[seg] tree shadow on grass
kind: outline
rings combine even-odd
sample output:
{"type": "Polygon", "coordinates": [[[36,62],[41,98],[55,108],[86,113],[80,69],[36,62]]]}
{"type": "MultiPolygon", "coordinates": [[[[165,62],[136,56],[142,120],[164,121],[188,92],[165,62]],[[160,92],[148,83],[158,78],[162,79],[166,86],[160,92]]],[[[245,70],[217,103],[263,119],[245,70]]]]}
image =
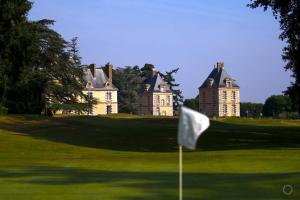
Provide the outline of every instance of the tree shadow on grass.
{"type": "MultiPolygon", "coordinates": [[[[33,117],[22,117],[21,123],[0,123],[0,129],[22,134],[26,134],[35,138],[45,139],[56,142],[80,146],[105,149],[124,151],[153,152],[170,152],[178,150],[177,139],[177,127],[178,119],[170,118],[138,118],[132,119],[100,117],[75,116],[59,118],[33,117]]],[[[211,127],[199,138],[198,149],[206,151],[248,149],[268,149],[291,148],[300,148],[300,127],[278,126],[274,127],[270,126],[241,125],[226,123],[218,121],[211,121],[211,127]]]]}
{"type": "MultiPolygon", "coordinates": [[[[67,193],[68,188],[84,186],[86,184],[99,184],[97,187],[85,188],[87,193],[93,192],[100,197],[105,194],[104,186],[108,186],[121,196],[116,199],[130,200],[139,199],[178,199],[178,173],[174,172],[139,172],[117,171],[109,171],[53,166],[25,166],[27,167],[11,168],[15,170],[0,171],[0,179],[5,182],[9,183],[27,184],[28,191],[34,192],[34,185],[63,187],[67,193]],[[139,191],[135,194],[124,194],[119,190],[123,191],[127,189],[130,191],[139,191]]],[[[300,184],[300,172],[292,173],[199,173],[184,173],[184,193],[185,199],[262,199],[300,199],[300,193],[298,187],[300,184]],[[282,193],[282,188],[284,184],[289,184],[295,187],[295,191],[291,196],[287,196],[282,193]]]]}

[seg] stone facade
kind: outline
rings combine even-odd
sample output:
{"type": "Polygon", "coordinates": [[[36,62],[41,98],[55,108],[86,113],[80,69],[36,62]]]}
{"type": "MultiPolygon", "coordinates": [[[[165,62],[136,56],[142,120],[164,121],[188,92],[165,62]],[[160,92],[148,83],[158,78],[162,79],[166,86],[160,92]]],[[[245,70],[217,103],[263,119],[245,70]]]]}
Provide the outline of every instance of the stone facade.
{"type": "Polygon", "coordinates": [[[171,92],[168,84],[164,81],[156,70],[157,69],[153,69],[152,72],[152,77],[149,79],[145,80],[142,91],[139,94],[139,114],[146,115],[156,115],[169,116],[173,116],[173,101],[172,92],[171,92]]]}
{"type": "Polygon", "coordinates": [[[199,88],[199,111],[211,117],[215,116],[218,117],[240,117],[240,87],[236,84],[234,79],[231,77],[229,75],[224,68],[224,63],[217,63],[216,67],[213,70],[204,82],[199,88]]]}

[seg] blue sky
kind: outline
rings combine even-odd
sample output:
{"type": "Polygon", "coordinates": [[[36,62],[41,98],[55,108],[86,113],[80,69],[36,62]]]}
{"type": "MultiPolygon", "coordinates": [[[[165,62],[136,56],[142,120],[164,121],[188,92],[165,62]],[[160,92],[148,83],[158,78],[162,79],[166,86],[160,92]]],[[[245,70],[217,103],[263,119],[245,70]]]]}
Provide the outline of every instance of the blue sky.
{"type": "Polygon", "coordinates": [[[290,74],[283,69],[284,64],[281,58],[281,51],[284,43],[277,38],[280,32],[278,23],[269,12],[264,12],[260,9],[252,10],[246,7],[248,0],[229,0],[225,1],[213,0],[183,0],[179,1],[173,0],[90,0],[86,1],[68,0],[35,0],[28,18],[35,20],[45,18],[57,20],[53,28],[68,40],[75,36],[79,37],[79,45],[83,64],[96,63],[98,67],[110,61],[115,67],[122,67],[128,65],[135,65],[142,66],[146,63],[153,63],[159,71],[164,72],[180,66],[176,79],[181,85],[185,98],[191,98],[197,95],[199,87],[213,68],[216,61],[223,61],[226,69],[237,81],[241,88],[241,101],[262,102],[269,96],[273,94],[280,94],[291,82],[290,74]]]}

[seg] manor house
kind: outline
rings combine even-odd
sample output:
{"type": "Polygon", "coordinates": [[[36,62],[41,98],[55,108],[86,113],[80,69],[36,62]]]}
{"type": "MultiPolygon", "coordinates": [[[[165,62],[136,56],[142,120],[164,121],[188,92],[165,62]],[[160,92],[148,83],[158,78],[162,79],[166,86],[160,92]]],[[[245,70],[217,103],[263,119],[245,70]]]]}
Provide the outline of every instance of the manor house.
{"type": "Polygon", "coordinates": [[[240,116],[240,87],[236,83],[234,79],[230,76],[224,68],[224,63],[218,62],[212,71],[207,78],[199,88],[199,111],[211,117],[215,116],[218,117],[227,117],[231,116],[238,117],[240,116]]]}
{"type": "Polygon", "coordinates": [[[170,86],[165,82],[161,76],[156,70],[154,67],[152,70],[152,77],[144,81],[143,87],[140,93],[139,94],[139,114],[146,115],[154,115],[173,116],[173,100],[172,93],[170,89],[170,86]]]}
{"type": "Polygon", "coordinates": [[[95,105],[91,106],[87,114],[90,115],[96,115],[111,114],[118,113],[118,107],[117,90],[118,90],[112,83],[112,66],[110,63],[108,66],[108,78],[106,75],[103,70],[104,69],[98,68],[96,68],[96,64],[92,64],[90,65],[84,69],[84,80],[86,84],[85,88],[83,92],[89,96],[89,97],[93,97],[95,98],[97,102],[95,105]]]}

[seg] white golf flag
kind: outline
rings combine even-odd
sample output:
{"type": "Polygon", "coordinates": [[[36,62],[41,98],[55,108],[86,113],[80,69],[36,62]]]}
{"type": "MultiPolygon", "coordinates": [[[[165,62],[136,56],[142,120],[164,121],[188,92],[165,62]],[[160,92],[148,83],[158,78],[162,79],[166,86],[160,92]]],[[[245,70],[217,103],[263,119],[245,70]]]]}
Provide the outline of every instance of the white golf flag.
{"type": "Polygon", "coordinates": [[[179,120],[178,135],[178,144],[194,150],[196,147],[198,137],[208,128],[210,124],[209,119],[208,117],[198,112],[183,106],[182,106],[179,120]]]}

